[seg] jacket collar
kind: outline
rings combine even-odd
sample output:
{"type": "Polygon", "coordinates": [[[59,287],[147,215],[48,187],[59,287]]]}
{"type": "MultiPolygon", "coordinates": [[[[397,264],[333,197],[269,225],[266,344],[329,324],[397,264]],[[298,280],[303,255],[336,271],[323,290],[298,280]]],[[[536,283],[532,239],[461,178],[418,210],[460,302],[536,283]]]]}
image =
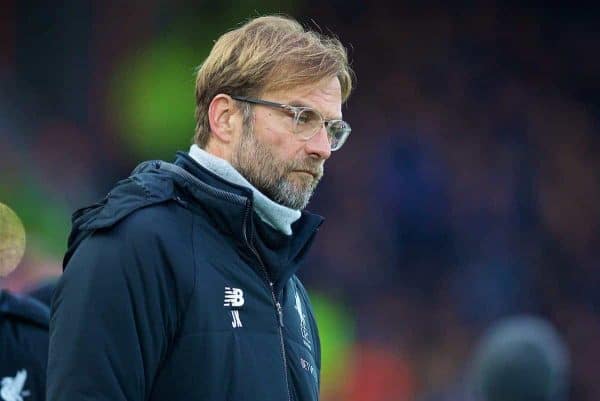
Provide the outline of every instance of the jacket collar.
{"type": "Polygon", "coordinates": [[[233,238],[235,242],[247,253],[253,254],[251,247],[256,250],[262,263],[267,271],[276,288],[280,291],[289,278],[296,272],[310,247],[319,228],[323,221],[322,217],[305,211],[301,211],[301,217],[292,224],[292,235],[287,235],[275,229],[260,218],[255,211],[253,205],[253,195],[250,189],[227,181],[201,166],[186,153],[178,152],[174,165],[179,167],[191,175],[182,180],[181,173],[177,174],[180,183],[192,197],[196,205],[204,209],[217,227],[233,238]]]}
{"type": "Polygon", "coordinates": [[[226,181],[249,188],[252,192],[253,198],[253,209],[263,221],[267,223],[279,231],[281,231],[288,235],[292,235],[291,225],[301,216],[301,212],[277,203],[267,197],[258,190],[227,161],[211,154],[194,144],[189,151],[189,156],[201,166],[226,180],[226,181]]]}

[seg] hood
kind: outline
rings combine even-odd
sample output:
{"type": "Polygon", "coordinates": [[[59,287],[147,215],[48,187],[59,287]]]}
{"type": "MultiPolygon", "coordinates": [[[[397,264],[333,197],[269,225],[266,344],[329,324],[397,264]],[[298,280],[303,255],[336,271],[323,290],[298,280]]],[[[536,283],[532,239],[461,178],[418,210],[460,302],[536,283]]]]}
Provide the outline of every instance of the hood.
{"type": "Polygon", "coordinates": [[[77,210],[72,216],[72,229],[68,239],[68,248],[63,261],[63,269],[64,269],[77,247],[93,230],[110,227],[138,209],[163,202],[173,198],[174,191],[173,180],[159,171],[160,161],[149,161],[141,164],[134,170],[131,176],[118,182],[114,188],[108,193],[104,199],[97,203],[77,210]]]}

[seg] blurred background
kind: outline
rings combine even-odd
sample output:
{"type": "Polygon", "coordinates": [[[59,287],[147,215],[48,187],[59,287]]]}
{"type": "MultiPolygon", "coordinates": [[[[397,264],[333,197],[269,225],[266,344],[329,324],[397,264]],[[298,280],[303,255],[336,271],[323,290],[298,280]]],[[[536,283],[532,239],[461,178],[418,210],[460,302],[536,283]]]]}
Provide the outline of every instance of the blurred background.
{"type": "Polygon", "coordinates": [[[554,324],[567,343],[572,357],[571,401],[600,401],[597,365],[600,360],[600,55],[600,12],[595,8],[567,7],[555,2],[525,7],[518,2],[401,2],[349,0],[250,0],[242,2],[183,1],[2,0],[0,10],[0,199],[22,218],[27,232],[27,251],[18,269],[1,284],[18,293],[60,273],[72,211],[104,196],[111,186],[144,159],[173,159],[175,150],[189,148],[194,126],[194,69],[207,55],[216,37],[250,17],[273,12],[287,13],[312,27],[336,34],[348,48],[359,82],[343,113],[354,129],[349,141],[326,163],[326,174],[309,209],[328,218],[300,275],[312,294],[324,345],[322,400],[463,400],[462,384],[477,338],[497,319],[519,313],[537,314],[554,324]]]}

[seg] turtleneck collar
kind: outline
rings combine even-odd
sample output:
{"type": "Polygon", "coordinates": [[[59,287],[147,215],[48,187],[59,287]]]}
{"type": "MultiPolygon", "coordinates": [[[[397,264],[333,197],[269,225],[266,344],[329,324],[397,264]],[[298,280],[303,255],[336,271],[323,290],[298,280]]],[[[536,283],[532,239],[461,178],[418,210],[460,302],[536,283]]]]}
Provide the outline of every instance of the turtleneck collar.
{"type": "Polygon", "coordinates": [[[209,153],[194,144],[190,147],[189,154],[191,158],[203,167],[227,181],[250,189],[253,194],[254,204],[254,210],[261,219],[275,229],[287,235],[292,235],[292,224],[300,218],[302,212],[284,206],[273,201],[263,194],[251,184],[227,161],[209,153]]]}

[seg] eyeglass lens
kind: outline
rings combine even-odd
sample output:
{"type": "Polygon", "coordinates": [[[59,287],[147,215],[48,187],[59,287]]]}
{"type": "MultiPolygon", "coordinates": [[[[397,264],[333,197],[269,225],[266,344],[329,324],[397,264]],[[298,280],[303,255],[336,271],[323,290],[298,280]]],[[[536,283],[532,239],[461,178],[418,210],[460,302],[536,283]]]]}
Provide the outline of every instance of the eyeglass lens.
{"type": "MultiPolygon", "coordinates": [[[[320,129],[323,123],[320,115],[315,110],[309,109],[301,109],[297,115],[295,123],[296,123],[295,130],[296,134],[303,138],[310,138],[320,129]]],[[[349,126],[343,121],[339,120],[337,121],[332,121],[327,127],[328,138],[333,151],[334,150],[338,149],[344,142],[349,131],[349,126]]]]}

